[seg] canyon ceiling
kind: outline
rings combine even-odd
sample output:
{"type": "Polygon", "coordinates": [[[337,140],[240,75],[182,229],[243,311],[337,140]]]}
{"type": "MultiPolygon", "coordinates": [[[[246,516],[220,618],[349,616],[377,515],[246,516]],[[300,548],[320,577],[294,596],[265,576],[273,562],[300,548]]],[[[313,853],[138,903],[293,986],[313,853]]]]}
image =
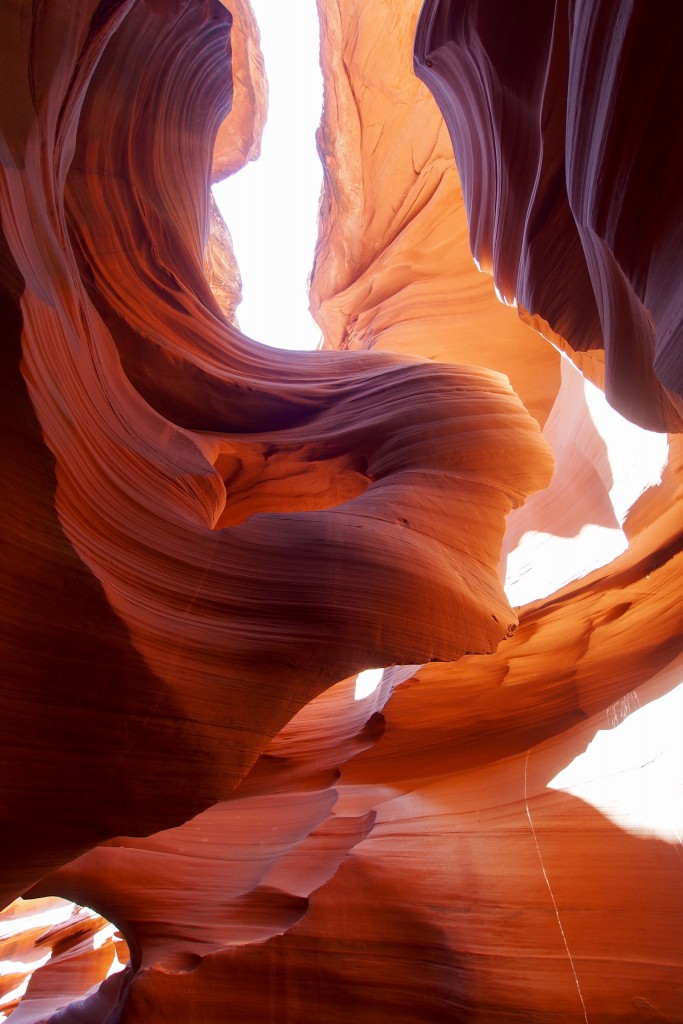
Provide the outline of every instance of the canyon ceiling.
{"type": "Polygon", "coordinates": [[[318,0],[325,96],[318,141],[325,177],[309,299],[325,341],[320,352],[276,351],[239,333],[240,272],[208,187],[258,156],[268,92],[249,0],[2,0],[0,127],[0,297],[3,319],[0,819],[0,1012],[17,1024],[148,1024],[155,1021],[319,1024],[683,1021],[683,766],[679,756],[683,667],[683,181],[683,4],[634,0],[318,0]],[[353,699],[358,672],[385,668],[373,693],[353,699]]]}

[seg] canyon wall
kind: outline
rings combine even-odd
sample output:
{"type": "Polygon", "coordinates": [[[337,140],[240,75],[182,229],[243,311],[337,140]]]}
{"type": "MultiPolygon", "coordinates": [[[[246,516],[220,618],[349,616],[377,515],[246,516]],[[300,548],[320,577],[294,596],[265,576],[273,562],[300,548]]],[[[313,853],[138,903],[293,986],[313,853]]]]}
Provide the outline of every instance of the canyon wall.
{"type": "Polygon", "coordinates": [[[472,251],[481,266],[492,273],[501,295],[517,302],[531,322],[562,338],[569,353],[604,352],[604,388],[611,402],[626,416],[650,430],[682,430],[683,402],[680,251],[683,243],[683,194],[678,147],[667,140],[680,138],[683,124],[680,105],[672,101],[683,89],[683,70],[679,59],[683,12],[678,5],[664,8],[637,0],[616,4],[607,0],[533,1],[514,6],[501,2],[425,0],[416,36],[416,72],[435,94],[448,125],[462,181],[472,251]]]}
{"type": "Polygon", "coordinates": [[[326,103],[317,141],[326,171],[310,302],[326,339],[322,352],[279,352],[239,333],[239,273],[208,185],[257,156],[268,96],[249,3],[66,0],[28,8],[18,0],[7,7],[0,130],[3,341],[2,770],[0,1010],[18,1024],[167,1021],[503,1022],[683,1020],[680,719],[683,664],[683,451],[676,370],[680,248],[675,156],[663,128],[677,69],[672,54],[679,26],[642,4],[491,5],[382,0],[318,0],[326,103]],[[356,674],[383,668],[377,689],[362,695],[356,674]]]}

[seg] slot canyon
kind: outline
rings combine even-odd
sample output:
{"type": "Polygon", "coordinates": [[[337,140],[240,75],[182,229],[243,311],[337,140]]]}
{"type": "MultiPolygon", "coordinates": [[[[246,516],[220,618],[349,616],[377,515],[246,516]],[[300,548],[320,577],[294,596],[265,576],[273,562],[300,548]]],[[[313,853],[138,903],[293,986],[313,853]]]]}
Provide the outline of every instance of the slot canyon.
{"type": "MultiPolygon", "coordinates": [[[[0,300],[3,316],[0,820],[0,1019],[17,1024],[601,1024],[683,1020],[683,3],[641,0],[317,0],[325,103],[316,139],[324,176],[308,298],[324,341],[317,351],[276,349],[239,331],[240,270],[210,187],[257,159],[268,110],[267,74],[250,0],[3,0],[0,75],[0,300]]],[[[297,174],[296,153],[283,154],[283,174],[297,174]]]]}

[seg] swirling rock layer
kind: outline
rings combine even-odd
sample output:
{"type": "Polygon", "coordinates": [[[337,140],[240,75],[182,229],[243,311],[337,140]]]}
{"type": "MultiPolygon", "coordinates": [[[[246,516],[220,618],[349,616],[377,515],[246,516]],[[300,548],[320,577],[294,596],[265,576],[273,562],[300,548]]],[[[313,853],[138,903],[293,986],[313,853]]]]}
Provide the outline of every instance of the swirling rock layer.
{"type": "MultiPolygon", "coordinates": [[[[257,152],[267,93],[248,3],[73,2],[8,9],[1,130],[3,399],[2,704],[5,729],[0,790],[3,824],[0,1007],[20,1024],[158,1020],[342,1022],[679,1020],[681,1007],[680,773],[656,707],[675,721],[683,651],[681,441],[627,425],[569,362],[502,303],[468,257],[466,236],[508,300],[515,296],[565,350],[606,322],[559,288],[553,254],[578,257],[565,206],[537,218],[548,262],[518,279],[543,300],[535,304],[505,278],[534,165],[531,125],[562,72],[542,56],[549,32],[561,52],[558,12],[521,9],[512,33],[488,37],[479,7],[425,4],[416,40],[425,75],[445,106],[463,186],[436,106],[411,71],[416,0],[319,0],[326,99],[319,139],[326,175],[311,298],[326,339],[322,353],[279,353],[242,336],[234,323],[240,276],[207,192],[209,180],[234,171],[257,152]],[[499,149],[495,118],[454,116],[471,94],[452,91],[446,71],[483,58],[473,24],[488,41],[491,78],[505,114],[499,149]],[[492,248],[481,242],[474,196],[496,181],[492,248]],[[494,178],[477,178],[463,151],[502,154],[494,178]],[[388,665],[375,692],[354,700],[355,673],[388,665]],[[500,171],[519,128],[529,163],[500,171]],[[652,711],[655,752],[632,740],[652,711]],[[609,744],[631,728],[630,753],[609,744]]],[[[616,98],[652,38],[625,47],[640,9],[625,10],[616,36],[605,8],[578,4],[571,31],[594,54],[589,73],[602,82],[617,57],[616,98]]],[[[639,324],[674,324],[678,294],[660,263],[677,227],[660,216],[646,280],[620,262],[621,297],[639,324]]],[[[639,423],[674,425],[678,400],[646,369],[632,408],[611,384],[615,344],[605,341],[608,390],[639,423]]],[[[615,119],[599,170],[575,167],[567,198],[640,167],[615,119]]],[[[547,151],[576,126],[568,102],[551,115],[547,151]]],[[[582,289],[598,264],[586,258],[565,288],[582,289]]],[[[619,245],[635,253],[633,222],[618,218],[619,245]]],[[[673,351],[662,334],[657,374],[673,351]]],[[[576,361],[593,381],[601,374],[584,357],[576,361]]]]}
{"type": "Polygon", "coordinates": [[[468,213],[472,251],[481,265],[492,272],[501,294],[541,319],[577,353],[605,348],[607,397],[624,415],[650,430],[682,429],[683,391],[680,254],[683,237],[683,193],[678,151],[663,140],[681,136],[681,107],[670,102],[683,88],[679,49],[683,26],[683,13],[643,2],[526,2],[518,4],[426,0],[416,36],[416,71],[436,96],[451,133],[468,213]]]}

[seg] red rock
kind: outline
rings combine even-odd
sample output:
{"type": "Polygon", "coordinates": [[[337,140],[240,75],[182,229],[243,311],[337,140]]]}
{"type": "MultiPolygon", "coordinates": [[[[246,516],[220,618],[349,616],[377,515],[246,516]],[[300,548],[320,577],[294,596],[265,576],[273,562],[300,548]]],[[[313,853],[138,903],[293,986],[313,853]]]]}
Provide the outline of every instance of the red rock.
{"type": "MultiPolygon", "coordinates": [[[[501,378],[486,371],[436,366],[391,355],[265,353],[225,323],[202,275],[207,213],[206,182],[215,133],[230,104],[225,74],[211,74],[212,61],[226,61],[229,15],[211,3],[184,5],[176,15],[151,5],[120,8],[95,16],[83,7],[52,23],[49,13],[37,14],[30,57],[45,70],[23,120],[9,126],[2,213],[11,252],[21,277],[23,372],[42,433],[55,462],[57,518],[42,542],[41,566],[51,576],[49,591],[9,563],[11,614],[19,618],[16,590],[46,605],[27,655],[24,623],[8,617],[8,663],[21,665],[20,685],[25,705],[69,710],[65,762],[81,773],[84,754],[82,730],[126,795],[105,806],[92,772],[93,799],[100,805],[70,820],[50,797],[57,833],[74,853],[97,837],[174,825],[231,790],[284,722],[321,688],[370,662],[456,658],[466,650],[491,650],[515,623],[495,574],[505,513],[548,479],[549,455],[536,426],[501,378]],[[156,764],[169,761],[169,746],[183,752],[174,808],[159,808],[156,764]],[[93,704],[91,723],[77,695],[86,686],[87,665],[104,665],[110,682],[101,681],[85,705],[93,704]],[[280,485],[303,466],[310,478],[302,494],[280,485]],[[246,508],[228,530],[219,526],[233,503],[246,508]],[[416,608],[408,618],[403,608],[402,588],[410,585],[416,608]],[[474,545],[468,523],[477,518],[488,527],[474,545]],[[461,518],[443,501],[445,483],[462,509],[461,518]],[[120,654],[101,645],[118,628],[120,654]],[[61,674],[42,665],[58,655],[64,661],[61,674]],[[75,693],[60,691],[55,681],[65,674],[75,693]],[[86,631],[91,653],[68,630],[86,631]],[[112,617],[110,628],[101,627],[98,616],[112,617]]],[[[36,545],[31,506],[21,517],[19,541],[36,545]]],[[[36,500],[47,507],[52,498],[50,456],[36,500]]],[[[12,710],[20,737],[29,724],[26,709],[12,710]]],[[[26,431],[32,412],[14,418],[14,433],[26,431]]],[[[46,772],[32,755],[30,771],[38,778],[46,772]]],[[[26,759],[22,742],[7,757],[26,759]]],[[[44,722],[53,731],[57,709],[44,722]]],[[[22,847],[21,872],[30,870],[22,847]]]]}
{"type": "MultiPolygon", "coordinates": [[[[654,215],[648,245],[636,252],[633,210],[613,211],[624,149],[636,174],[662,149],[658,118],[641,130],[650,149],[643,156],[618,115],[599,171],[591,166],[583,134],[557,199],[528,254],[518,250],[539,158],[544,189],[557,179],[567,103],[552,108],[542,159],[530,128],[566,65],[543,61],[552,11],[521,8],[514,35],[495,34],[488,77],[460,122],[446,71],[462,65],[471,77],[480,52],[447,42],[458,19],[447,5],[425,5],[416,43],[429,82],[445,103],[462,176],[464,205],[444,122],[409,68],[418,4],[320,0],[327,99],[319,140],[327,174],[311,301],[327,339],[323,353],[276,352],[245,338],[235,326],[240,276],[209,206],[208,181],[237,168],[257,151],[267,94],[249,4],[236,5],[234,22],[219,3],[119,4],[48,3],[6,16],[0,191],[4,325],[2,653],[2,882],[5,899],[65,897],[89,908],[49,929],[9,927],[31,906],[14,902],[0,919],[5,996],[45,955],[13,1017],[20,1022],[355,1021],[634,1021],[680,1015],[682,886],[673,812],[661,821],[613,798],[614,762],[588,768],[588,790],[566,774],[659,700],[672,702],[681,674],[682,443],[631,431],[627,456],[617,456],[618,421],[540,334],[551,337],[591,379],[641,424],[679,415],[671,377],[674,350],[662,332],[652,361],[638,323],[674,324],[678,310],[672,272],[660,270],[678,222],[654,215]],[[614,233],[593,260],[575,240],[595,228],[593,208],[578,218],[573,201],[606,203],[614,233]],[[609,269],[600,328],[632,325],[630,350],[613,339],[596,355],[595,273],[609,269]],[[526,578],[533,600],[513,610],[499,580],[501,552],[526,578]],[[467,256],[467,216],[475,250],[507,299],[518,294],[526,324],[499,302],[467,256]],[[353,700],[357,671],[392,665],[370,697],[353,700]],[[567,543],[561,584],[544,573],[552,540],[567,543]],[[106,979],[121,934],[131,951],[128,967],[106,979]],[[494,93],[506,116],[498,127],[476,111],[494,93]],[[560,287],[551,256],[559,251],[576,273],[560,287]],[[528,162],[500,169],[526,132],[528,162]],[[579,550],[590,529],[614,552],[579,550]],[[642,388],[619,385],[638,366],[642,388]]],[[[592,54],[584,79],[562,95],[596,113],[610,68],[611,11],[597,1],[575,10],[576,55],[592,54]]],[[[651,761],[674,812],[680,777],[662,732],[660,748],[623,769],[631,790],[657,797],[651,761]]],[[[636,5],[622,16],[627,40],[636,23],[648,29],[629,53],[654,63],[653,17],[636,5]]],[[[674,209],[670,161],[664,160],[648,210],[674,209]]],[[[643,113],[669,72],[660,47],[661,70],[644,92],[643,113]]],[[[633,67],[628,56],[612,93],[619,109],[633,67]]]]}

